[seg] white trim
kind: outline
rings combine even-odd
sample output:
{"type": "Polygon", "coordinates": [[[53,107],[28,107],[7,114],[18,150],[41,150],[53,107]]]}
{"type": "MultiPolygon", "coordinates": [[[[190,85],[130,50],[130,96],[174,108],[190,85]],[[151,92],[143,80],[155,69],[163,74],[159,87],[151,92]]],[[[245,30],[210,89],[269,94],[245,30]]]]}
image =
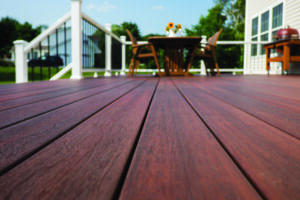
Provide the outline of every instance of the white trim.
{"type": "Polygon", "coordinates": [[[58,80],[59,79],[65,74],[72,69],[72,63],[71,63],[65,67],[60,71],[52,77],[51,77],[50,81],[58,80]]]}
{"type": "Polygon", "coordinates": [[[91,18],[86,14],[82,12],[82,18],[89,22],[101,30],[107,34],[111,36],[119,42],[123,44],[124,42],[117,36],[110,31],[108,31],[105,27],[101,25],[91,18]]]}
{"type": "Polygon", "coordinates": [[[66,13],[64,16],[59,19],[52,25],[47,29],[35,38],[25,47],[24,52],[24,53],[28,53],[31,49],[32,48],[36,47],[37,45],[45,39],[47,38],[47,36],[55,32],[57,28],[61,27],[62,25],[70,19],[71,19],[71,12],[66,13]]]}

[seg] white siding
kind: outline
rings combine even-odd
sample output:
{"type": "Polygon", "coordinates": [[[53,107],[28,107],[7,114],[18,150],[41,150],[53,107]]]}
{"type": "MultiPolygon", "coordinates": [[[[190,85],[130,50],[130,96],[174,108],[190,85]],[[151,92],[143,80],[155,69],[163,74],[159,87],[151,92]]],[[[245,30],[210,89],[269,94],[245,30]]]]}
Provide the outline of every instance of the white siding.
{"type": "MultiPolygon", "coordinates": [[[[245,41],[251,41],[251,37],[252,19],[258,16],[259,17],[258,24],[258,28],[260,32],[260,26],[261,14],[268,10],[270,11],[270,17],[269,26],[271,29],[272,17],[272,8],[283,2],[283,16],[282,27],[289,25],[290,27],[295,28],[300,32],[300,0],[246,0],[246,8],[245,31],[245,41]]],[[[266,74],[265,65],[265,55],[259,55],[259,51],[257,56],[251,56],[250,53],[250,45],[245,52],[244,55],[244,74],[266,74]]],[[[270,74],[277,74],[281,73],[281,63],[271,63],[271,67],[270,74]]],[[[272,41],[271,35],[271,31],[269,31],[269,41],[272,41]]],[[[258,41],[259,39],[259,33],[258,35],[258,41]]]]}
{"type": "Polygon", "coordinates": [[[286,3],[285,10],[284,8],[285,19],[284,24],[285,26],[288,25],[293,28],[296,28],[298,31],[299,33],[300,29],[300,0],[287,0],[286,3]]]}

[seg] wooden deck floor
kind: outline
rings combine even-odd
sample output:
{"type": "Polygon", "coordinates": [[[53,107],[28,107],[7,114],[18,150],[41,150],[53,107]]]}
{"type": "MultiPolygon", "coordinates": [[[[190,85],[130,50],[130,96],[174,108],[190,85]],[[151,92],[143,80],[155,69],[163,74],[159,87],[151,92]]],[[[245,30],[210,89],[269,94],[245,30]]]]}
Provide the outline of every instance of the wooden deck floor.
{"type": "Polygon", "coordinates": [[[300,77],[286,76],[238,76],[215,78],[200,77],[182,78],[157,78],[143,77],[131,78],[89,79],[78,81],[62,80],[58,81],[0,86],[0,199],[161,199],[295,199],[300,200],[300,77]]]}

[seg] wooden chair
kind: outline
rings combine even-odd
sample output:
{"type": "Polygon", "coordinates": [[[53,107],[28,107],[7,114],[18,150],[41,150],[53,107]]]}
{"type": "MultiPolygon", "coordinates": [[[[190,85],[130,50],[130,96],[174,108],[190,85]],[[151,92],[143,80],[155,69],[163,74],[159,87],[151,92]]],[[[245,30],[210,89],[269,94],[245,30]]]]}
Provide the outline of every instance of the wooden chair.
{"type": "Polygon", "coordinates": [[[158,64],[157,56],[158,56],[153,45],[151,43],[143,44],[137,44],[137,43],[136,39],[132,36],[131,32],[127,29],[126,30],[132,43],[132,53],[133,53],[131,61],[129,66],[129,70],[128,75],[135,75],[138,67],[140,63],[140,61],[154,59],[156,66],[160,73],[160,71],[159,62],[158,64]]]}
{"type": "Polygon", "coordinates": [[[208,74],[207,68],[210,68],[210,74],[215,77],[215,73],[214,69],[218,70],[217,71],[217,75],[220,76],[219,68],[216,57],[216,43],[222,31],[222,29],[221,29],[208,39],[208,42],[207,42],[205,47],[204,47],[200,45],[198,49],[196,51],[193,59],[200,60],[204,60],[205,65],[206,69],[206,73],[208,74]]]}

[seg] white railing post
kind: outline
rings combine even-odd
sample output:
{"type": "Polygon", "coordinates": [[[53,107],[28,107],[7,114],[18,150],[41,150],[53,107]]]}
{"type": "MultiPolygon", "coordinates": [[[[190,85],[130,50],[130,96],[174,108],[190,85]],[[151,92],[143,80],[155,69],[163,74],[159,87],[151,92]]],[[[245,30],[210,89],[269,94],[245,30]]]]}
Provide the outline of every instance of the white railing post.
{"type": "Polygon", "coordinates": [[[71,25],[72,23],[71,33],[72,41],[71,39],[72,53],[72,74],[71,79],[82,79],[82,38],[81,17],[81,6],[82,0],[71,0],[71,25]]]}
{"type": "Polygon", "coordinates": [[[125,71],[126,59],[126,36],[122,36],[120,37],[123,42],[122,45],[122,67],[120,75],[125,75],[125,71]]]}
{"type": "MultiPolygon", "coordinates": [[[[104,76],[111,76],[111,63],[112,55],[111,57],[112,49],[112,39],[111,35],[106,33],[105,36],[105,72],[104,76]]],[[[105,24],[105,28],[110,32],[111,32],[111,24],[105,24]]]]}
{"type": "MultiPolygon", "coordinates": [[[[201,60],[201,70],[200,75],[207,75],[206,72],[205,65],[203,60],[201,60]]],[[[202,45],[202,46],[206,46],[204,45],[207,41],[207,36],[201,36],[202,38],[201,43],[205,43],[203,44],[202,45]]]]}
{"type": "Polygon", "coordinates": [[[15,49],[15,53],[16,57],[15,61],[16,71],[15,69],[16,77],[16,83],[23,83],[28,82],[28,72],[27,59],[26,55],[27,55],[24,50],[26,45],[27,45],[27,42],[23,40],[16,40],[18,41],[14,41],[15,49]]]}

